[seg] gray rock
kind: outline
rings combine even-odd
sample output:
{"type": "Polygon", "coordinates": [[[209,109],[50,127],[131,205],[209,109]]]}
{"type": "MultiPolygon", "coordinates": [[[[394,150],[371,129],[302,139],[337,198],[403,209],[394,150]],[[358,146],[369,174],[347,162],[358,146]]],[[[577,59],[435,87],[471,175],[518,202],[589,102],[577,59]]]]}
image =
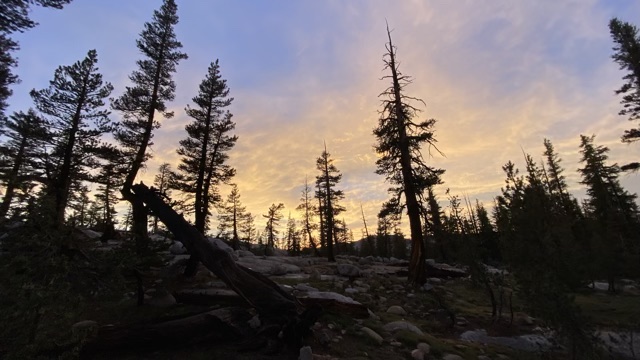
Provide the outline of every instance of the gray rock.
{"type": "Polygon", "coordinates": [[[370,338],[376,342],[376,343],[381,344],[383,343],[383,338],[373,330],[367,327],[363,327],[362,326],[361,331],[365,334],[370,338]]]}
{"type": "Polygon", "coordinates": [[[95,321],[91,320],[83,320],[72,325],[72,331],[77,331],[85,329],[97,328],[99,324],[95,321]]]}
{"type": "Polygon", "coordinates": [[[175,297],[171,294],[165,290],[159,290],[154,293],[151,298],[148,302],[149,305],[156,307],[169,307],[174,305],[177,303],[175,297]]]}
{"type": "Polygon", "coordinates": [[[406,315],[407,313],[402,307],[397,305],[393,305],[388,308],[386,312],[389,313],[399,315],[406,315]]]}
{"type": "Polygon", "coordinates": [[[258,329],[261,325],[261,321],[258,315],[254,315],[248,322],[249,326],[253,329],[258,329]]]}
{"type": "Polygon", "coordinates": [[[630,295],[640,295],[640,291],[637,286],[633,285],[624,285],[622,289],[623,293],[630,295]]]}
{"type": "Polygon", "coordinates": [[[349,277],[357,277],[361,276],[361,271],[357,266],[349,264],[338,264],[337,267],[337,271],[339,275],[349,277]]]}
{"type": "Polygon", "coordinates": [[[442,279],[434,277],[432,277],[427,279],[428,282],[434,284],[441,284],[443,282],[442,279]]]}
{"type": "Polygon", "coordinates": [[[411,353],[411,355],[412,359],[417,360],[423,360],[425,359],[425,355],[422,351],[418,349],[414,349],[411,353]]]}
{"type": "Polygon", "coordinates": [[[491,360],[491,358],[485,355],[479,355],[477,358],[477,360],[491,360]]]}
{"type": "Polygon", "coordinates": [[[442,358],[442,360],[464,360],[461,356],[454,354],[445,354],[442,358]]]}
{"type": "Polygon", "coordinates": [[[321,280],[321,276],[320,272],[316,269],[314,269],[310,274],[309,279],[312,281],[319,281],[321,280]]]}
{"type": "Polygon", "coordinates": [[[254,255],[251,251],[245,250],[237,250],[236,252],[239,258],[240,257],[255,257],[255,253],[254,255]]]}
{"type": "Polygon", "coordinates": [[[319,290],[306,284],[298,284],[294,286],[294,289],[298,291],[309,292],[315,292],[319,291],[319,290]]]}
{"type": "Polygon", "coordinates": [[[418,343],[417,348],[423,352],[423,354],[429,354],[430,352],[430,345],[426,343],[422,342],[420,343],[418,343]]]}
{"type": "Polygon", "coordinates": [[[330,299],[335,300],[339,302],[353,304],[360,304],[360,303],[351,298],[337,293],[331,292],[310,292],[307,297],[311,298],[322,299],[330,299]]]}
{"type": "Polygon", "coordinates": [[[313,355],[312,350],[310,346],[305,346],[301,348],[300,348],[298,360],[313,360],[313,355]]]}
{"type": "Polygon", "coordinates": [[[359,291],[358,289],[349,287],[344,290],[345,293],[351,295],[358,293],[359,291]]]}
{"type": "Polygon", "coordinates": [[[170,246],[169,250],[172,254],[176,255],[180,255],[188,253],[187,252],[187,250],[181,242],[177,242],[177,241],[170,246]]]}
{"type": "Polygon", "coordinates": [[[383,326],[384,330],[393,333],[397,331],[404,330],[410,331],[415,333],[419,335],[423,335],[423,333],[419,328],[412,324],[406,321],[394,321],[383,326]]]}
{"type": "Polygon", "coordinates": [[[515,337],[497,337],[487,336],[487,330],[482,329],[478,330],[468,331],[461,334],[460,339],[472,342],[487,344],[491,344],[503,346],[518,350],[533,352],[549,350],[552,346],[552,344],[546,336],[535,334],[523,335],[515,337]]]}
{"type": "Polygon", "coordinates": [[[432,290],[433,290],[434,286],[428,283],[426,283],[422,286],[422,290],[426,292],[428,292],[432,290]]]}

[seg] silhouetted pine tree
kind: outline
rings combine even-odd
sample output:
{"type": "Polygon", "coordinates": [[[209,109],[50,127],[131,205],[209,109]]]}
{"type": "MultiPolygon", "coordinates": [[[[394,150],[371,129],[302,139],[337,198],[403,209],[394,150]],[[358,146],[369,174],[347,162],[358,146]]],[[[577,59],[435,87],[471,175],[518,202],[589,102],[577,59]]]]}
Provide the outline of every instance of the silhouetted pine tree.
{"type": "Polygon", "coordinates": [[[150,157],[146,149],[152,144],[153,130],[159,128],[160,124],[155,117],[157,111],[165,118],[172,118],[173,112],[167,111],[166,102],[174,100],[176,87],[172,77],[179,62],[187,58],[186,54],[179,51],[182,45],[176,38],[174,27],[178,22],[177,6],[174,0],[165,0],[159,10],[154,11],[152,21],[144,24],[144,29],[136,43],[144,58],[137,61],[138,68],[129,77],[132,83],[119,98],[113,101],[112,107],[123,115],[122,125],[114,135],[121,147],[129,167],[121,192],[125,200],[132,204],[132,229],[136,242],[136,250],[139,255],[148,250],[147,224],[147,212],[144,204],[131,195],[131,187],[140,169],[150,157]]]}
{"type": "MultiPolygon", "coordinates": [[[[153,187],[163,196],[170,199],[171,193],[169,187],[172,180],[172,176],[171,165],[165,162],[160,165],[158,169],[158,173],[154,177],[153,187]]],[[[157,216],[153,214],[152,225],[152,230],[154,233],[158,233],[159,227],[159,220],[157,216]]]]}
{"type": "Polygon", "coordinates": [[[377,166],[376,173],[382,175],[394,186],[388,191],[402,208],[406,208],[409,221],[412,247],[409,266],[409,282],[416,286],[420,286],[426,281],[425,264],[426,258],[424,240],[422,234],[420,196],[428,186],[437,184],[444,170],[429,167],[424,160],[421,151],[425,145],[434,146],[435,140],[433,133],[434,119],[423,121],[417,123],[413,121],[419,110],[410,104],[411,100],[419,100],[406,95],[403,91],[406,86],[411,83],[410,77],[403,75],[399,70],[396,58],[396,49],[392,43],[389,29],[387,29],[389,41],[386,47],[387,53],[384,60],[385,68],[391,70],[391,74],[383,78],[391,80],[391,85],[380,95],[383,99],[383,108],[378,126],[373,132],[377,139],[376,151],[380,156],[376,162],[377,166]],[[404,201],[400,202],[400,197],[404,197],[404,201]]]}
{"type": "Polygon", "coordinates": [[[18,76],[12,73],[12,68],[16,67],[18,63],[11,53],[19,49],[19,44],[8,36],[15,32],[23,32],[34,27],[38,24],[30,19],[29,15],[32,5],[36,5],[58,9],[71,2],[71,0],[8,0],[0,2],[0,44],[0,119],[4,118],[4,111],[7,105],[7,99],[12,95],[11,85],[19,81],[18,76]]]}
{"type": "Polygon", "coordinates": [[[300,203],[296,208],[302,215],[302,231],[303,237],[308,241],[309,247],[313,250],[314,255],[319,256],[319,250],[317,245],[313,236],[313,232],[318,228],[318,224],[313,223],[314,214],[316,214],[318,210],[313,201],[312,189],[308,183],[308,179],[305,177],[305,183],[301,192],[300,203]]]}
{"type": "Polygon", "coordinates": [[[71,184],[77,180],[86,180],[90,178],[89,171],[100,166],[97,157],[103,146],[101,139],[102,135],[113,131],[114,127],[109,118],[109,111],[104,108],[104,101],[114,89],[110,83],[104,83],[97,67],[97,54],[95,50],[90,50],[85,58],[70,66],[62,66],[57,69],[49,87],[38,91],[34,90],[30,93],[38,110],[47,116],[49,121],[49,129],[53,143],[53,150],[49,157],[46,170],[47,180],[47,196],[54,205],[52,215],[56,225],[63,225],[71,184]]]}
{"type": "Polygon", "coordinates": [[[265,255],[273,255],[273,250],[276,244],[277,236],[279,233],[278,226],[283,217],[281,211],[285,208],[283,203],[278,204],[272,204],[268,210],[267,214],[262,216],[267,219],[265,227],[265,234],[267,242],[265,245],[265,255]]]}
{"type": "Polygon", "coordinates": [[[122,161],[122,156],[120,152],[117,148],[104,146],[101,156],[101,166],[97,175],[93,177],[93,182],[98,183],[95,196],[95,201],[101,210],[95,226],[98,230],[103,232],[102,240],[106,241],[115,237],[116,214],[115,206],[120,200],[119,190],[121,189],[126,173],[126,165],[122,161]]]}
{"type": "Polygon", "coordinates": [[[323,229],[322,233],[325,234],[325,238],[328,261],[335,262],[334,246],[336,223],[335,217],[345,210],[338,202],[344,198],[344,192],[335,188],[342,178],[342,174],[340,173],[326,149],[326,144],[325,148],[321,155],[316,162],[316,169],[321,173],[316,178],[317,189],[315,195],[320,201],[320,205],[318,210],[323,214],[323,221],[321,225],[323,229]]]}
{"type": "Polygon", "coordinates": [[[180,146],[177,152],[182,156],[173,186],[185,193],[193,194],[194,200],[195,227],[204,234],[207,227],[211,207],[218,199],[212,198],[212,191],[217,191],[217,186],[221,183],[227,183],[235,174],[235,170],[227,164],[228,154],[235,144],[237,137],[230,134],[236,126],[231,120],[231,114],[223,110],[232,103],[233,98],[228,97],[229,91],[225,81],[221,78],[217,59],[209,66],[207,74],[199,87],[199,94],[192,99],[196,107],[186,107],[186,113],[195,120],[185,127],[188,137],[180,141],[180,146]]]}
{"type": "Polygon", "coordinates": [[[587,186],[587,215],[592,226],[592,245],[602,272],[606,275],[609,285],[609,292],[615,292],[615,280],[629,272],[630,268],[637,267],[637,258],[639,247],[639,240],[638,207],[635,202],[636,196],[625,191],[619,182],[618,177],[621,170],[616,164],[608,165],[607,163],[609,149],[604,146],[594,144],[594,136],[587,136],[581,135],[581,142],[580,146],[584,167],[579,169],[582,176],[581,183],[587,186]]]}
{"type": "Polygon", "coordinates": [[[36,184],[45,175],[37,165],[37,160],[44,158],[44,143],[48,135],[45,121],[36,114],[32,109],[26,113],[20,112],[15,113],[2,123],[2,134],[5,140],[0,146],[0,182],[5,188],[4,196],[0,208],[0,218],[6,217],[14,202],[21,204],[14,212],[14,216],[21,213],[26,205],[25,202],[36,184]]]}
{"type": "Polygon", "coordinates": [[[226,238],[231,240],[231,245],[234,250],[238,250],[240,247],[240,235],[239,235],[242,222],[246,220],[246,207],[243,206],[240,200],[240,194],[236,184],[231,184],[231,190],[225,202],[221,204],[218,208],[219,229],[221,234],[226,238]]]}

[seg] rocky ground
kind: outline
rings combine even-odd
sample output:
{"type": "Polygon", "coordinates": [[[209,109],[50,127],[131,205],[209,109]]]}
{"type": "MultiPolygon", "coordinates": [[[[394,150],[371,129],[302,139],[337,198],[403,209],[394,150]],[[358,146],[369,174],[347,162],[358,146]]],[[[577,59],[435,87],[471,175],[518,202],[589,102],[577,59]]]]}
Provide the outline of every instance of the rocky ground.
{"type": "MultiPolygon", "coordinates": [[[[228,249],[237,262],[269,277],[299,298],[325,298],[348,304],[361,304],[368,309],[366,316],[354,316],[335,309],[327,309],[313,328],[313,334],[300,351],[300,359],[442,359],[446,360],[469,359],[485,360],[494,359],[563,359],[567,355],[554,339],[554,334],[539,321],[525,313],[518,299],[514,299],[514,321],[510,323],[509,311],[504,309],[502,320],[491,321],[491,309],[484,291],[473,286],[467,276],[451,278],[432,278],[419,290],[406,285],[406,261],[392,258],[388,259],[369,257],[338,256],[335,264],[318,257],[258,256],[244,250],[228,249]]],[[[640,315],[640,298],[635,281],[625,280],[623,294],[613,296],[601,291],[602,284],[596,282],[595,289],[585,289],[585,294],[578,294],[577,299],[586,311],[594,313],[599,330],[597,334],[612,359],[632,359],[640,354],[640,334],[628,330],[630,325],[622,320],[640,315]]],[[[234,293],[203,266],[195,278],[186,279],[180,274],[188,256],[180,243],[173,243],[165,254],[168,265],[157,269],[146,293],[148,306],[174,312],[188,306],[179,302],[187,294],[200,294],[216,296],[234,302],[234,293]]],[[[171,359],[190,358],[223,358],[254,359],[263,357],[254,353],[242,353],[236,344],[200,345],[185,349],[131,355],[127,358],[171,359]]],[[[464,269],[432,262],[435,266],[464,273],[464,269]]],[[[134,293],[125,295],[124,305],[132,305],[134,293]]],[[[117,244],[113,242],[101,246],[106,251],[117,244]]],[[[155,241],[171,241],[156,236],[155,241]]],[[[98,236],[87,231],[86,236],[98,236]]],[[[259,322],[255,316],[252,321],[259,322]]]]}

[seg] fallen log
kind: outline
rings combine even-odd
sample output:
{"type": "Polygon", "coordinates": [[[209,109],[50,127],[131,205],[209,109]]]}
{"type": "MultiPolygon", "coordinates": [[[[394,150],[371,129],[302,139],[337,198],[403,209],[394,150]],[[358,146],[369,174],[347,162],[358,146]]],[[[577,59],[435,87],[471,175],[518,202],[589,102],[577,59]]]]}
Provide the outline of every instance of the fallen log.
{"type": "Polygon", "coordinates": [[[247,336],[252,332],[247,322],[252,316],[246,308],[233,307],[218,309],[199,314],[176,319],[149,324],[122,326],[104,326],[99,328],[96,335],[88,339],[81,348],[81,358],[90,358],[96,354],[107,354],[124,353],[130,351],[151,350],[182,347],[187,345],[204,342],[216,342],[238,340],[247,336]]]}

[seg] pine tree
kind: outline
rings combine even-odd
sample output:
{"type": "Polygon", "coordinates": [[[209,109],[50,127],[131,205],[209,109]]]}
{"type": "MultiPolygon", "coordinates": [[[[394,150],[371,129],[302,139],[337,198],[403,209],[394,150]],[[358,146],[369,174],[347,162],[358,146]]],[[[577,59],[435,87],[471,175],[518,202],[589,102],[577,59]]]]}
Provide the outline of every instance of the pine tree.
{"type": "Polygon", "coordinates": [[[279,233],[278,227],[279,223],[282,219],[281,211],[285,208],[283,203],[276,204],[272,204],[269,209],[267,214],[262,216],[267,219],[265,227],[265,234],[267,238],[267,242],[265,248],[265,255],[273,255],[273,250],[276,244],[277,236],[279,233]]]}
{"type": "Polygon", "coordinates": [[[219,230],[224,237],[231,239],[231,244],[233,249],[236,250],[240,249],[240,235],[239,235],[242,222],[246,220],[246,207],[242,206],[240,199],[240,194],[236,184],[231,184],[231,190],[225,202],[219,206],[219,230]]]}
{"type": "Polygon", "coordinates": [[[0,119],[4,118],[4,111],[7,106],[7,99],[12,95],[11,85],[19,81],[18,76],[12,73],[12,69],[18,65],[17,59],[14,58],[11,53],[19,50],[19,44],[8,36],[15,32],[23,32],[34,27],[38,24],[29,18],[29,14],[32,5],[36,5],[58,9],[62,9],[64,5],[68,4],[72,0],[8,0],[0,2],[0,45],[0,119]]]}
{"type": "Polygon", "coordinates": [[[342,174],[340,173],[326,149],[326,144],[325,148],[321,155],[316,162],[316,167],[320,174],[316,178],[317,190],[315,196],[322,201],[319,210],[323,215],[323,231],[325,238],[328,260],[335,263],[334,246],[334,235],[336,227],[335,217],[345,210],[338,202],[344,198],[344,192],[335,188],[342,178],[342,174]]]}
{"type": "Polygon", "coordinates": [[[0,163],[0,182],[5,188],[4,198],[0,206],[0,218],[6,217],[10,208],[17,196],[23,202],[36,184],[36,180],[45,175],[37,167],[37,159],[42,157],[43,143],[46,139],[47,134],[45,121],[30,109],[27,113],[19,112],[12,115],[2,126],[2,134],[6,139],[0,146],[0,155],[3,159],[0,163]]]}
{"type": "Polygon", "coordinates": [[[300,203],[296,208],[302,215],[302,228],[303,235],[307,240],[315,256],[319,256],[319,250],[312,233],[318,228],[318,225],[313,222],[314,215],[317,211],[317,207],[312,202],[312,190],[308,182],[307,178],[305,178],[305,183],[301,192],[300,203]]]}
{"type": "Polygon", "coordinates": [[[102,240],[105,241],[111,239],[115,236],[116,214],[115,205],[120,201],[119,190],[121,188],[126,172],[126,165],[122,163],[121,153],[117,148],[104,146],[101,156],[101,165],[100,170],[97,175],[93,178],[93,182],[99,184],[95,195],[96,203],[101,210],[97,222],[96,227],[99,231],[103,231],[103,235],[102,240]]]}
{"type": "Polygon", "coordinates": [[[287,229],[285,237],[286,239],[286,249],[291,256],[295,256],[300,254],[300,233],[297,228],[296,220],[291,217],[291,213],[289,213],[287,224],[287,229]]]}
{"type": "MultiPolygon", "coordinates": [[[[170,198],[171,192],[169,188],[172,177],[171,165],[165,162],[160,165],[158,169],[158,174],[154,177],[154,181],[153,186],[163,197],[170,198]]],[[[152,229],[153,233],[158,233],[159,227],[159,218],[154,214],[152,222],[152,229]]]]}
{"type": "MultiPolygon", "coordinates": [[[[640,119],[640,36],[638,33],[638,29],[635,25],[612,18],[609,24],[610,33],[615,44],[614,49],[613,60],[619,65],[621,70],[627,71],[626,75],[622,78],[625,82],[616,92],[617,95],[622,95],[621,103],[623,106],[618,115],[627,116],[629,121],[636,121],[640,119]]],[[[640,140],[640,128],[633,128],[625,131],[622,137],[622,141],[628,143],[640,140]]],[[[636,170],[640,169],[640,162],[633,162],[623,166],[622,170],[636,170]]]]}
{"type": "Polygon", "coordinates": [[[244,213],[244,217],[240,223],[240,231],[242,235],[241,238],[244,241],[248,248],[250,248],[252,243],[259,238],[258,237],[257,230],[255,226],[255,217],[249,212],[244,213]]]}
{"type": "Polygon", "coordinates": [[[95,50],[90,50],[84,59],[70,66],[62,66],[57,69],[49,87],[38,91],[34,90],[30,93],[38,110],[48,116],[50,123],[49,128],[54,144],[47,170],[47,196],[54,201],[53,218],[57,226],[63,224],[71,183],[77,179],[89,179],[89,171],[99,166],[97,155],[102,150],[101,135],[112,132],[113,126],[108,116],[110,112],[104,108],[104,99],[108,97],[113,89],[111,83],[104,83],[97,67],[97,54],[95,50]]]}
{"type": "Polygon", "coordinates": [[[588,205],[588,214],[593,222],[593,233],[596,251],[599,256],[600,263],[609,283],[609,292],[615,292],[615,279],[624,274],[625,267],[631,263],[627,256],[631,254],[638,254],[639,241],[638,234],[640,230],[638,222],[638,208],[635,194],[631,194],[624,190],[619,182],[618,177],[621,170],[617,165],[607,165],[609,148],[602,146],[594,145],[595,136],[587,136],[581,135],[581,142],[580,146],[584,167],[579,169],[582,176],[581,183],[587,185],[588,205]]]}
{"type": "Polygon", "coordinates": [[[187,55],[179,51],[182,45],[176,38],[174,27],[178,22],[177,6],[174,0],[165,0],[159,10],[154,11],[152,21],[144,24],[144,29],[135,43],[145,58],[137,61],[138,68],[129,77],[134,86],[127,87],[123,95],[113,101],[112,107],[123,115],[122,125],[114,135],[123,150],[124,156],[130,165],[121,192],[125,200],[130,202],[132,206],[133,233],[136,240],[136,251],[140,254],[146,252],[148,247],[147,228],[147,213],[143,203],[135,198],[130,190],[139,171],[149,157],[147,150],[152,143],[153,130],[159,128],[160,124],[155,117],[157,112],[167,119],[172,117],[173,113],[167,110],[166,102],[174,100],[176,87],[172,77],[180,60],[186,59],[187,55]]]}
{"type": "MultiPolygon", "coordinates": [[[[426,258],[424,241],[422,234],[420,196],[428,186],[437,184],[444,170],[437,169],[427,166],[421,153],[421,149],[425,145],[434,146],[435,142],[433,131],[435,120],[431,119],[417,123],[413,121],[419,110],[410,104],[410,100],[418,100],[404,94],[403,90],[411,81],[410,77],[403,75],[399,70],[396,58],[396,49],[392,44],[390,32],[387,27],[389,42],[386,47],[387,53],[384,60],[385,68],[391,70],[391,75],[385,76],[384,79],[391,79],[391,85],[380,95],[383,99],[383,108],[378,126],[374,131],[377,141],[375,148],[379,156],[376,173],[384,176],[394,186],[388,190],[394,199],[404,196],[404,201],[401,207],[406,208],[409,221],[411,236],[411,251],[408,281],[417,287],[426,282],[425,263],[426,258]]],[[[400,205],[400,200],[394,201],[400,205]]]]}
{"type": "MultiPolygon", "coordinates": [[[[216,187],[221,183],[227,183],[235,174],[235,170],[227,164],[228,154],[235,144],[237,137],[229,134],[236,126],[231,120],[231,114],[222,110],[231,104],[233,98],[228,97],[229,91],[225,81],[221,78],[217,59],[209,67],[205,79],[200,83],[198,95],[192,99],[196,107],[187,107],[186,112],[194,121],[185,127],[188,137],[180,141],[180,147],[176,152],[182,156],[174,186],[184,192],[194,195],[195,228],[204,234],[207,227],[210,208],[213,204],[211,191],[216,191],[216,187]]],[[[234,236],[236,247],[238,238],[234,236]]]]}

